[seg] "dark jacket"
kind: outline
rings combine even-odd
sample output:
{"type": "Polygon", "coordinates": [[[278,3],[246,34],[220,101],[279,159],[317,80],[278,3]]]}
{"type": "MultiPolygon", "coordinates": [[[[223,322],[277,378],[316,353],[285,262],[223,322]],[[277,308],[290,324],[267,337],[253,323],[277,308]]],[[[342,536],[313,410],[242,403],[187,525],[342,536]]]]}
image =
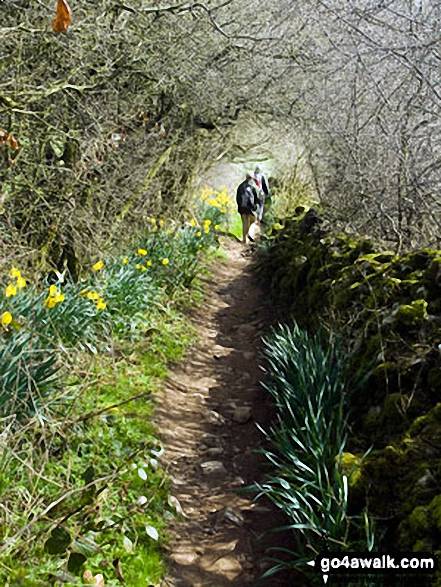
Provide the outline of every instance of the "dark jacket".
{"type": "Polygon", "coordinates": [[[264,175],[260,173],[254,173],[254,180],[257,186],[265,196],[269,196],[269,190],[268,185],[266,179],[264,175]]]}
{"type": "Polygon", "coordinates": [[[257,207],[259,201],[256,188],[255,189],[247,179],[238,186],[236,196],[236,200],[238,207],[238,212],[241,214],[251,214],[257,207]]]}

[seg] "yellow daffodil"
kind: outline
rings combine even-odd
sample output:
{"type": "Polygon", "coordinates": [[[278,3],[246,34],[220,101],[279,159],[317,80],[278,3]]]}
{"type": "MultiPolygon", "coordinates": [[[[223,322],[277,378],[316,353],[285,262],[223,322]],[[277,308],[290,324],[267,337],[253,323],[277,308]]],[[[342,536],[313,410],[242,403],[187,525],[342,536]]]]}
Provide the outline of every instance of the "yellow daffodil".
{"type": "Polygon", "coordinates": [[[50,309],[54,307],[59,303],[64,302],[65,298],[64,294],[62,294],[60,289],[58,289],[55,285],[51,285],[49,288],[49,294],[47,298],[45,300],[44,305],[50,309]]]}
{"type": "Polygon", "coordinates": [[[165,257],[162,261],[163,266],[164,265],[168,265],[169,264],[169,260],[166,258],[165,257]]]}
{"type": "Polygon", "coordinates": [[[48,296],[45,300],[44,305],[49,308],[52,309],[57,303],[56,298],[52,296],[48,296]]]}
{"type": "Polygon", "coordinates": [[[101,270],[104,266],[104,264],[102,260],[99,261],[93,265],[92,269],[95,271],[97,271],[101,270]]]}
{"type": "Polygon", "coordinates": [[[141,268],[141,265],[140,264],[136,264],[135,268],[138,270],[142,269],[141,268]]]}
{"type": "Polygon", "coordinates": [[[12,321],[12,315],[8,312],[6,311],[5,313],[4,311],[1,317],[1,324],[5,326],[9,325],[12,321]]]}
{"type": "Polygon", "coordinates": [[[14,268],[12,268],[10,272],[11,277],[16,278],[17,278],[21,277],[21,273],[18,269],[14,268]]]}
{"type": "Polygon", "coordinates": [[[168,229],[167,232],[168,235],[171,235],[172,233],[171,229],[168,229]]]}
{"type": "Polygon", "coordinates": [[[26,279],[20,276],[20,277],[17,278],[16,283],[17,288],[21,289],[25,287],[26,287],[26,279]]]}
{"type": "Polygon", "coordinates": [[[219,225],[215,225],[214,228],[216,231],[219,230],[219,225]]]}
{"type": "Polygon", "coordinates": [[[150,219],[149,217],[149,222],[152,224],[156,224],[156,219],[152,217],[150,219]]]}
{"type": "Polygon", "coordinates": [[[8,298],[13,296],[16,295],[17,291],[17,287],[15,285],[11,284],[10,284],[6,287],[5,294],[7,298],[8,296],[8,298]]]}
{"type": "Polygon", "coordinates": [[[141,271],[146,271],[147,268],[144,266],[142,266],[141,269],[141,271]]]}
{"type": "Polygon", "coordinates": [[[127,264],[128,262],[128,258],[123,258],[122,261],[123,264],[127,264]]]}
{"type": "Polygon", "coordinates": [[[201,237],[202,235],[202,234],[200,231],[196,233],[197,238],[198,237],[201,237]]]}
{"type": "Polygon", "coordinates": [[[193,219],[190,220],[190,225],[193,227],[197,226],[196,225],[196,221],[193,219]]]}
{"type": "Polygon", "coordinates": [[[99,298],[99,299],[96,305],[96,309],[99,309],[104,310],[106,307],[106,302],[102,299],[104,298],[99,298]]]}
{"type": "Polygon", "coordinates": [[[152,266],[152,261],[150,260],[147,261],[147,266],[150,267],[152,266]]]}
{"type": "Polygon", "coordinates": [[[162,220],[159,220],[159,225],[162,226],[164,225],[164,220],[160,219],[162,220]]]}
{"type": "Polygon", "coordinates": [[[47,307],[51,309],[56,306],[59,301],[57,296],[48,296],[43,304],[47,307]]]}
{"type": "Polygon", "coordinates": [[[212,222],[211,221],[210,219],[205,219],[204,222],[204,224],[210,226],[212,222]]]}
{"type": "Polygon", "coordinates": [[[138,249],[137,254],[145,256],[146,254],[147,256],[147,251],[145,249],[139,248],[138,249]]]}
{"type": "Polygon", "coordinates": [[[88,292],[86,297],[92,301],[97,301],[100,297],[100,295],[96,292],[88,292]]]}

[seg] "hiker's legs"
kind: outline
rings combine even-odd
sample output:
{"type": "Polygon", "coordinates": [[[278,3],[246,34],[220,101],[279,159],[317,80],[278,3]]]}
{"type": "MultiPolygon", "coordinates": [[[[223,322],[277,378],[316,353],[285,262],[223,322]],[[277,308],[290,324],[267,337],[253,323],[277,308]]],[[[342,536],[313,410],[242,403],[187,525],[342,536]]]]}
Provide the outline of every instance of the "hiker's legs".
{"type": "Polygon", "coordinates": [[[249,240],[249,234],[251,225],[255,222],[256,218],[255,218],[254,214],[248,214],[247,217],[247,230],[246,235],[248,238],[249,240]]]}
{"type": "Polygon", "coordinates": [[[260,197],[261,201],[261,203],[259,207],[258,216],[257,218],[258,222],[262,221],[263,217],[264,210],[265,196],[263,193],[260,197]]]}
{"type": "Polygon", "coordinates": [[[242,226],[242,232],[243,236],[242,238],[242,242],[245,243],[249,228],[248,217],[250,215],[243,213],[241,214],[242,226]]]}
{"type": "Polygon", "coordinates": [[[245,243],[247,242],[247,238],[249,230],[251,225],[254,221],[254,217],[253,214],[249,214],[243,213],[245,214],[241,214],[242,224],[243,237],[242,242],[245,243]]]}

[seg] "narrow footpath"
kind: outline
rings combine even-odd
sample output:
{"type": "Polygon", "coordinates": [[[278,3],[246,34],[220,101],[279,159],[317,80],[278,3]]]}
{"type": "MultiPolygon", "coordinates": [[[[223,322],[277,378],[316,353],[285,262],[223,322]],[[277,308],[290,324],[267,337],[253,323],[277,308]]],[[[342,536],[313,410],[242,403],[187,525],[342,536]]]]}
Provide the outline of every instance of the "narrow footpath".
{"type": "MultiPolygon", "coordinates": [[[[266,458],[255,452],[263,440],[263,434],[257,429],[256,422],[268,430],[271,413],[270,399],[258,382],[263,373],[259,368],[260,335],[268,322],[268,310],[264,310],[264,295],[252,270],[252,259],[241,244],[226,240],[222,244],[229,259],[213,264],[211,277],[205,283],[206,295],[204,304],[188,319],[199,332],[200,341],[172,371],[156,411],[157,418],[165,448],[164,459],[172,481],[172,494],[183,513],[171,526],[172,541],[169,545],[169,572],[162,585],[166,587],[249,587],[272,565],[262,561],[272,547],[281,543],[281,534],[267,531],[284,523],[275,507],[263,500],[253,501],[252,495],[236,492],[262,477],[267,465],[266,458]]],[[[260,587],[286,587],[293,582],[282,572],[263,581],[260,587]]]]}

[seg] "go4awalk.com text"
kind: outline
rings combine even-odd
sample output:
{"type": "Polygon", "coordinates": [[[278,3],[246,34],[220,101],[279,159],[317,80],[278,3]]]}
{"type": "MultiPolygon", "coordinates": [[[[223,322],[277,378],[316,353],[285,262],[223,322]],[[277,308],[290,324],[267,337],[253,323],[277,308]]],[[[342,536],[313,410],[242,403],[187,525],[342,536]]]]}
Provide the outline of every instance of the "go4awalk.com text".
{"type": "Polygon", "coordinates": [[[397,554],[377,553],[346,553],[331,552],[319,554],[315,561],[311,561],[309,564],[314,567],[316,571],[322,574],[324,583],[327,583],[330,577],[347,575],[350,580],[354,580],[354,575],[366,575],[381,574],[388,575],[392,574],[401,575],[416,575],[420,576],[433,574],[438,569],[438,561],[436,555],[429,553],[401,553],[397,554]]]}

